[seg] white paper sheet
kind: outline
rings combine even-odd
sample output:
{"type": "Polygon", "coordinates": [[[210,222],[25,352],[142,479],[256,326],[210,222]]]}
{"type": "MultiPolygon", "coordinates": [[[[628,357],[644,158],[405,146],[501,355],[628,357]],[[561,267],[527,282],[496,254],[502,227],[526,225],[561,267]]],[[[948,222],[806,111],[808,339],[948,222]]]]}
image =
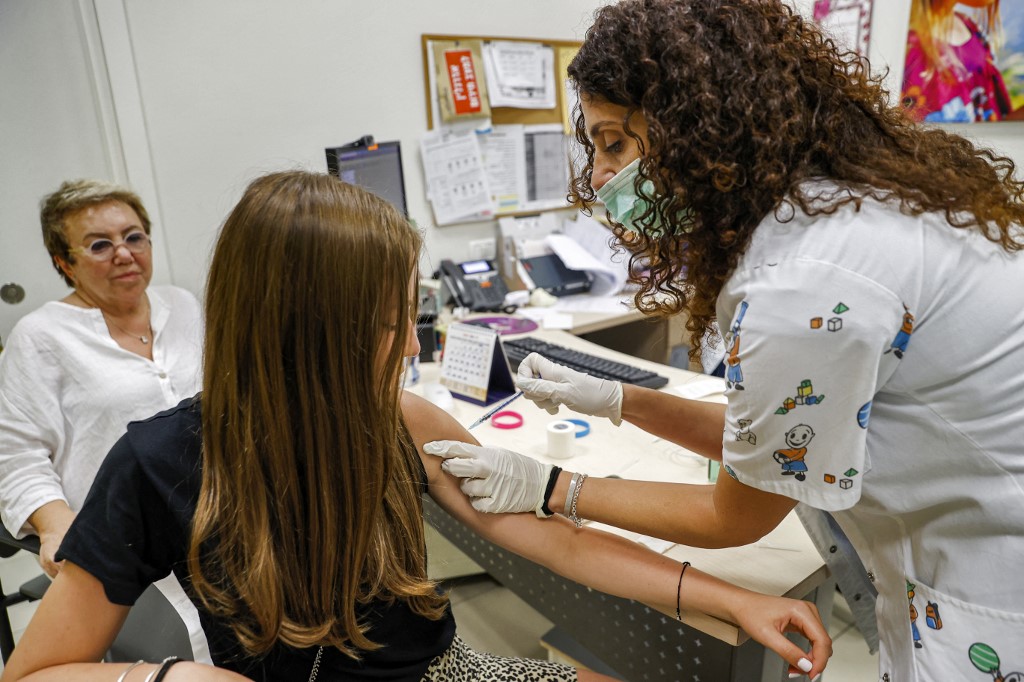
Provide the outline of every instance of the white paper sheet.
{"type": "Polygon", "coordinates": [[[493,127],[489,132],[478,135],[485,172],[498,212],[519,210],[526,194],[527,185],[526,178],[524,125],[502,125],[493,127]]]}
{"type": "Polygon", "coordinates": [[[567,207],[568,203],[566,198],[569,179],[568,139],[561,124],[539,124],[524,126],[524,154],[526,169],[526,196],[523,205],[523,210],[539,210],[547,208],[567,207]]]}
{"type": "Polygon", "coordinates": [[[706,400],[712,402],[727,402],[724,395],[725,389],[725,381],[718,377],[705,376],[691,380],[681,385],[672,387],[671,391],[684,398],[695,400],[706,400]]]}
{"type": "Polygon", "coordinates": [[[542,325],[544,329],[551,329],[568,330],[573,327],[573,318],[571,314],[552,310],[548,310],[541,320],[542,325]]]}
{"type": "Polygon", "coordinates": [[[426,179],[428,197],[433,207],[436,221],[440,226],[478,215],[494,215],[494,206],[475,133],[446,137],[438,133],[430,133],[421,140],[422,157],[426,179]]]}
{"type": "Polygon", "coordinates": [[[564,312],[624,313],[633,308],[633,301],[632,296],[593,296],[589,294],[581,294],[577,295],[560,297],[551,309],[564,312]]]}
{"type": "Polygon", "coordinates": [[[509,107],[535,109],[554,109],[556,101],[554,74],[554,53],[552,48],[538,43],[503,41],[492,41],[483,45],[483,56],[490,103],[491,107],[509,107]]]}
{"type": "Polygon", "coordinates": [[[612,236],[609,230],[593,218],[580,214],[576,219],[563,221],[563,234],[549,236],[549,243],[568,268],[589,271],[595,277],[590,293],[596,296],[614,295],[620,292],[628,279],[628,257],[623,253],[616,253],[608,242],[612,236]]]}

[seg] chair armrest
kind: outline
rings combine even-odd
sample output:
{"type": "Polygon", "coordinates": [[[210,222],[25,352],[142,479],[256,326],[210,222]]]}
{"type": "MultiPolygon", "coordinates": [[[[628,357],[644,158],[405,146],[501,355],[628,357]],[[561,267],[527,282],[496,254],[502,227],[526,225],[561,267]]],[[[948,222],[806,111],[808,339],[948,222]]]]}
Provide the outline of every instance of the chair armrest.
{"type": "Polygon", "coordinates": [[[38,537],[34,535],[29,535],[21,539],[15,539],[1,523],[0,526],[0,556],[10,556],[18,550],[24,550],[32,553],[38,555],[40,551],[40,542],[38,537]],[[7,549],[11,551],[4,551],[7,549]]]}

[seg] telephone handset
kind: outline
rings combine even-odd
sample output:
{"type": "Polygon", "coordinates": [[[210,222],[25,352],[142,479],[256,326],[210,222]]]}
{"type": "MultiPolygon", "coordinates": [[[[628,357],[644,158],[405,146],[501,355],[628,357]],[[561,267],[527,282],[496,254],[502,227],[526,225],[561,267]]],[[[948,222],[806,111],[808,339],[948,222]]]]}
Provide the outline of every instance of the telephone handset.
{"type": "Polygon", "coordinates": [[[473,311],[497,311],[502,309],[508,288],[491,260],[479,260],[456,263],[451,260],[441,260],[441,276],[446,286],[454,298],[457,305],[468,308],[473,311]]]}

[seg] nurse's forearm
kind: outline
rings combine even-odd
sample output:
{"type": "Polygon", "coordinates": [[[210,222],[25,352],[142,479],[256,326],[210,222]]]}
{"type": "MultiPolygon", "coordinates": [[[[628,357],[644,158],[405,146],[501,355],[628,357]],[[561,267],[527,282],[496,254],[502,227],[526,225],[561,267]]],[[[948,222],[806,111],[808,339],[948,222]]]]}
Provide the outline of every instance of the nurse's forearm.
{"type": "MultiPolygon", "coordinates": [[[[792,499],[746,486],[728,476],[720,476],[714,485],[669,483],[590,477],[578,488],[576,514],[579,518],[594,521],[682,544],[699,547],[716,548],[738,546],[755,542],[776,527],[796,504],[792,499]]],[[[562,470],[549,500],[549,508],[557,513],[571,513],[571,499],[568,494],[572,472],[562,470]]]]}
{"type": "Polygon", "coordinates": [[[668,393],[630,385],[623,385],[622,418],[650,433],[711,459],[721,461],[725,413],[725,405],[685,399],[668,393]]]}
{"type": "MultiPolygon", "coordinates": [[[[587,477],[577,499],[577,514],[581,519],[591,520],[647,535],[688,545],[713,548],[731,546],[749,541],[738,537],[736,542],[731,537],[731,528],[726,524],[718,522],[712,499],[713,486],[661,483],[587,477]]],[[[562,471],[549,501],[550,509],[560,514],[566,505],[571,472],[562,471]]]]}

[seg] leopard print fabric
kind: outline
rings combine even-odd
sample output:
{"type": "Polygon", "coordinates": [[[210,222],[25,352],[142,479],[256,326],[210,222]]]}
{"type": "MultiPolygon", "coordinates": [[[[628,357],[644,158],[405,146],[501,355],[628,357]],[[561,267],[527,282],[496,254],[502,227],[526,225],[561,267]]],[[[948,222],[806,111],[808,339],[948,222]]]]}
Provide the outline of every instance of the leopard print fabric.
{"type": "Polygon", "coordinates": [[[475,651],[466,645],[457,635],[452,644],[446,652],[433,660],[421,681],[426,682],[577,682],[577,670],[571,666],[543,661],[501,657],[475,651]]]}

